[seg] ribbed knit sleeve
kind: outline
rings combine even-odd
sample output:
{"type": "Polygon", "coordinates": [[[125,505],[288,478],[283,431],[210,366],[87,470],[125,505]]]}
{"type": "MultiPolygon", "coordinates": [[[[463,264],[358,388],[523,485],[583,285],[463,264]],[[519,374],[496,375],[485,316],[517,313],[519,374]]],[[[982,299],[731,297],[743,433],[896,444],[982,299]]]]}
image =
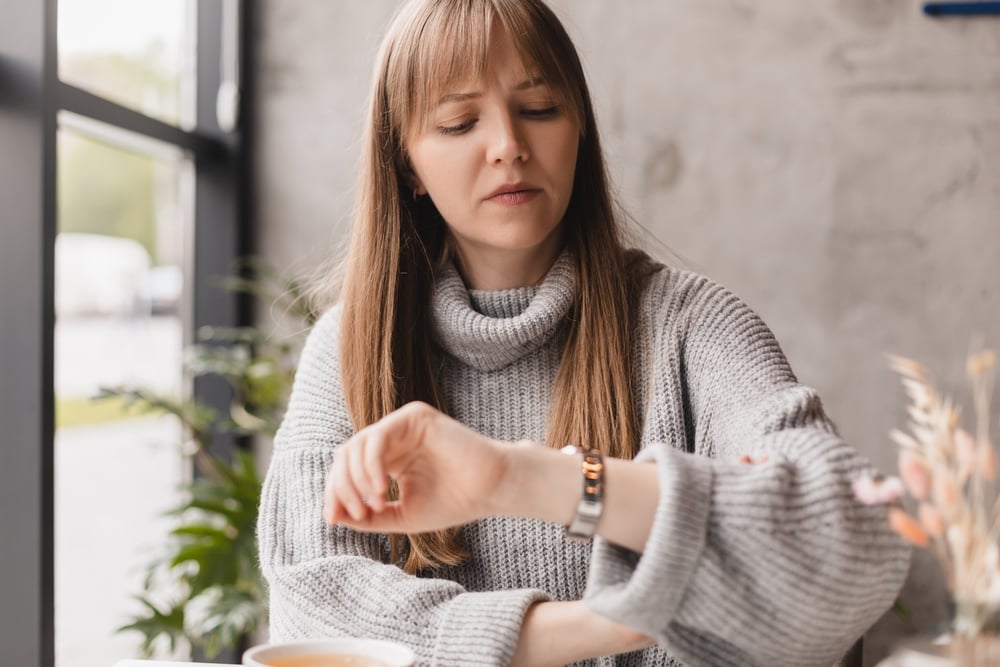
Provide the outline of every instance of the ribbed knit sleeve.
{"type": "Polygon", "coordinates": [[[684,392],[690,442],[651,443],[636,458],[658,466],[661,494],[652,530],[643,554],[633,552],[597,538],[585,598],[594,611],[652,636],[687,665],[830,666],[890,607],[906,576],[910,551],[889,529],[884,507],[864,507],[853,498],[851,482],[871,467],[836,434],[815,391],[797,382],[770,330],[743,302],[708,280],[686,274],[662,294],[665,334],[657,340],[672,342],[653,354],[680,356],[662,364],[680,371],[653,378],[672,392],[684,392]],[[769,457],[765,463],[739,463],[741,454],[769,457]]]}
{"type": "Polygon", "coordinates": [[[322,517],[322,495],[326,474],[337,449],[354,431],[342,398],[338,365],[339,309],[332,310],[316,324],[303,350],[286,416],[276,437],[272,460],[265,480],[258,526],[261,567],[269,586],[271,641],[342,636],[374,637],[399,641],[415,649],[422,665],[506,665],[514,652],[524,614],[532,603],[547,597],[537,589],[471,593],[454,581],[410,576],[394,565],[383,563],[387,550],[386,537],[327,526],[322,517]]]}

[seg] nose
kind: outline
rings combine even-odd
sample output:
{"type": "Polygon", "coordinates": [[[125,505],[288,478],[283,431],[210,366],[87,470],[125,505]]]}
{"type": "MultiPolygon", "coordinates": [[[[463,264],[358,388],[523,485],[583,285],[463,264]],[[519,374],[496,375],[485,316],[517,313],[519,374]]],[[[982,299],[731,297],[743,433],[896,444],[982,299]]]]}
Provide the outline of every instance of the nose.
{"type": "Polygon", "coordinates": [[[512,164],[518,161],[525,162],[530,158],[527,144],[523,137],[518,121],[508,112],[498,115],[495,125],[490,135],[490,143],[487,157],[490,164],[512,164]]]}

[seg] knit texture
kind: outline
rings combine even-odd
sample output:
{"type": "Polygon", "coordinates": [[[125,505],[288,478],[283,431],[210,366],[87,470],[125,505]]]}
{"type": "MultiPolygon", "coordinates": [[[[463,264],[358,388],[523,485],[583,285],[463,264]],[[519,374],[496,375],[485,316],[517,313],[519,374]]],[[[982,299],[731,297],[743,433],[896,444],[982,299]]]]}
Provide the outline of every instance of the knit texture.
{"type": "MultiPolygon", "coordinates": [[[[354,433],[344,402],[339,369],[339,306],[318,321],[303,351],[287,413],[279,432],[264,487],[259,524],[261,565],[270,587],[272,641],[345,635],[388,638],[412,646],[423,665],[507,665],[513,653],[524,613],[535,601],[585,599],[591,610],[656,638],[655,648],[581,663],[587,665],[820,665],[830,667],[891,604],[909,568],[909,549],[888,530],[884,508],[862,506],[853,499],[851,482],[871,467],[838,437],[814,390],[797,382],[770,330],[749,308],[727,290],[699,275],[661,266],[642,293],[635,345],[636,400],[642,424],[640,459],[658,467],[661,495],[647,547],[641,555],[598,538],[588,545],[566,540],[561,526],[524,518],[489,518],[463,527],[463,538],[472,555],[463,565],[438,570],[433,576],[410,576],[388,561],[388,539],[325,524],[321,516],[323,482],[337,448],[354,433]],[[741,454],[768,455],[767,463],[750,465],[737,461],[741,454]]],[[[559,258],[541,285],[496,292],[468,291],[454,268],[440,275],[432,301],[434,333],[441,349],[441,376],[448,413],[474,429],[496,439],[544,441],[548,407],[563,345],[559,326],[571,308],[576,281],[569,256],[559,258]]]]}

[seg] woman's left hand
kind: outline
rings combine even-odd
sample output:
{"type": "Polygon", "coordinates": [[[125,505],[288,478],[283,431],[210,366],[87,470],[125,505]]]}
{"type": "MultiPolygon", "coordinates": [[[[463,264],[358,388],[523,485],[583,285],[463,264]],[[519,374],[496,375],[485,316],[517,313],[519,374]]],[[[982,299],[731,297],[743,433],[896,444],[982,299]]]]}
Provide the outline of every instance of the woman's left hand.
{"type": "Polygon", "coordinates": [[[490,503],[504,479],[508,468],[506,452],[511,446],[482,436],[427,404],[415,402],[408,404],[358,432],[337,450],[334,462],[327,475],[324,493],[324,517],[330,524],[341,524],[359,531],[409,533],[428,532],[466,523],[494,513],[490,503]],[[388,477],[395,479],[399,488],[399,500],[387,501],[388,477]]]}

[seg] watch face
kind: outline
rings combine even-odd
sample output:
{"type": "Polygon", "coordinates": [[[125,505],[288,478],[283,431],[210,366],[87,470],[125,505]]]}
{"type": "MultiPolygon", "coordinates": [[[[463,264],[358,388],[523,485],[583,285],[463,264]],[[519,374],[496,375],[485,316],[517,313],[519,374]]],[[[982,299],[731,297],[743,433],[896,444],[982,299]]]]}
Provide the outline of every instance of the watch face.
{"type": "Polygon", "coordinates": [[[603,460],[601,454],[595,450],[584,450],[573,445],[566,445],[559,450],[565,454],[570,455],[583,454],[582,467],[583,492],[574,516],[566,530],[566,536],[571,539],[584,542],[589,541],[594,534],[603,510],[602,494],[603,490],[603,460]]]}
{"type": "Polygon", "coordinates": [[[577,508],[577,512],[570,524],[566,529],[566,535],[574,539],[585,541],[594,535],[601,513],[600,504],[583,503],[577,508]],[[596,506],[596,514],[594,511],[596,506]]]}
{"type": "Polygon", "coordinates": [[[573,533],[567,529],[565,536],[572,541],[585,543],[590,541],[593,536],[592,534],[573,533]]]}

